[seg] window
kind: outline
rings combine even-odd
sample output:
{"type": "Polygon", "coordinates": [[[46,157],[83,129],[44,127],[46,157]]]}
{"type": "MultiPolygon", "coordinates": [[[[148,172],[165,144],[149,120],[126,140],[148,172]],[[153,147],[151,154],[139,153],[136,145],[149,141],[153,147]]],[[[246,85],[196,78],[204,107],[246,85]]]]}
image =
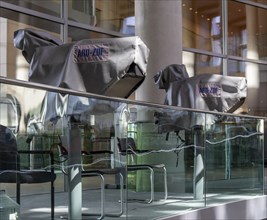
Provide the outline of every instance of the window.
{"type": "Polygon", "coordinates": [[[221,43],[222,39],[221,12],[221,0],[205,1],[183,0],[182,4],[183,20],[183,46],[186,47],[199,49],[216,53],[221,53],[222,49],[220,48],[222,47],[221,43]]]}
{"type": "Polygon", "coordinates": [[[256,115],[266,117],[267,115],[267,102],[266,98],[267,90],[267,65],[259,64],[250,62],[240,61],[229,59],[228,64],[228,68],[227,72],[229,76],[239,76],[246,77],[247,81],[248,88],[248,92],[246,102],[243,106],[245,109],[243,110],[251,115],[256,115]]]}
{"type": "Polygon", "coordinates": [[[183,64],[185,64],[188,72],[190,76],[192,76],[206,73],[215,74],[222,74],[222,58],[204,54],[188,52],[183,51],[183,64]],[[214,62],[216,59],[217,63],[214,62]]]}
{"type": "Polygon", "coordinates": [[[61,5],[61,0],[0,0],[3,2],[10,3],[8,4],[13,4],[16,6],[22,7],[28,9],[30,9],[34,11],[43,13],[48,14],[54,16],[60,17],[61,5]]]}
{"type": "Polygon", "coordinates": [[[249,59],[258,60],[267,60],[267,26],[265,21],[267,20],[267,10],[265,9],[252,6],[232,1],[228,1],[228,55],[231,55],[249,59]]]}
{"type": "Polygon", "coordinates": [[[30,28],[34,28],[39,30],[43,30],[52,34],[59,38],[60,38],[60,24],[32,16],[27,15],[22,13],[18,13],[11,10],[0,8],[0,12],[1,16],[0,18],[1,24],[0,22],[1,28],[1,36],[0,40],[1,46],[0,51],[1,55],[0,64],[0,71],[1,69],[0,75],[5,77],[23,80],[28,80],[29,69],[29,65],[26,61],[21,52],[21,51],[14,47],[13,40],[14,36],[14,32],[19,29],[30,28]]]}
{"type": "Polygon", "coordinates": [[[81,23],[91,25],[97,27],[103,28],[107,30],[120,32],[123,24],[124,19],[130,16],[134,16],[134,1],[130,0],[72,0],[68,1],[69,13],[69,19],[81,23]]]}

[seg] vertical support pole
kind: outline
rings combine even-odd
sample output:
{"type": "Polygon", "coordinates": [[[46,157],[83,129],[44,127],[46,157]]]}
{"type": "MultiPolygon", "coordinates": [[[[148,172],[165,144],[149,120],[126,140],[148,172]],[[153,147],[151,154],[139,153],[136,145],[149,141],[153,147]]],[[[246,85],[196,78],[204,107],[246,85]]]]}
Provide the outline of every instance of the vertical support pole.
{"type": "Polygon", "coordinates": [[[198,200],[202,200],[204,197],[204,164],[203,159],[204,143],[204,139],[203,126],[199,125],[197,125],[192,128],[192,129],[194,144],[195,148],[194,149],[194,168],[193,185],[194,199],[198,200]]]}
{"type": "Polygon", "coordinates": [[[65,19],[64,20],[64,23],[60,26],[61,28],[61,40],[65,43],[69,42],[68,41],[68,0],[62,0],[61,3],[61,18],[65,19]]]}
{"type": "Polygon", "coordinates": [[[82,196],[81,175],[81,135],[78,126],[72,125],[68,131],[68,149],[69,153],[68,166],[67,171],[68,169],[68,183],[69,189],[68,187],[69,197],[69,206],[68,219],[70,219],[81,220],[82,218],[82,196]]]}
{"type": "Polygon", "coordinates": [[[229,139],[231,136],[231,126],[230,128],[227,124],[225,127],[226,136],[225,147],[225,179],[227,179],[227,180],[231,179],[231,141],[229,139]]]}

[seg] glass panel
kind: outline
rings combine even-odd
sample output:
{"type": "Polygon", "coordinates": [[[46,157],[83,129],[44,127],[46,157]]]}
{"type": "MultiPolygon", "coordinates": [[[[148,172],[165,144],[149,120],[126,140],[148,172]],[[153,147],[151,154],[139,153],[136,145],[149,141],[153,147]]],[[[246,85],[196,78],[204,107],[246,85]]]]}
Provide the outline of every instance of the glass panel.
{"type": "MultiPolygon", "coordinates": [[[[262,159],[263,151],[263,120],[245,118],[237,116],[235,117],[225,117],[224,120],[218,120],[212,124],[206,124],[206,175],[207,181],[206,185],[207,193],[207,205],[213,204],[213,200],[220,199],[226,202],[234,199],[235,200],[250,198],[255,195],[263,195],[263,175],[262,171],[264,166],[262,159]]],[[[213,116],[207,114],[207,118],[213,116]]]]}
{"type": "Polygon", "coordinates": [[[55,216],[62,218],[81,219],[82,214],[92,214],[92,210],[101,216],[101,190],[105,190],[105,212],[115,214],[121,219],[142,219],[146,209],[146,219],[150,220],[172,217],[200,208],[250,198],[263,194],[263,145],[264,119],[240,115],[203,113],[171,106],[153,105],[132,101],[88,94],[67,90],[42,86],[25,82],[0,78],[0,152],[0,201],[10,201],[11,207],[4,206],[6,212],[0,212],[0,217],[16,213],[24,219],[50,219],[51,214],[50,203],[51,189],[50,183],[41,181],[46,177],[53,177],[55,189],[55,216]],[[16,201],[17,168],[20,168],[21,186],[20,206],[16,201]],[[32,175],[37,172],[38,181],[30,184],[23,184],[36,179],[32,175]],[[5,155],[5,146],[8,146],[8,156],[14,157],[7,161],[5,155]],[[51,164],[50,154],[52,154],[55,162],[51,164]],[[20,160],[15,160],[16,156],[20,156],[20,160]],[[101,179],[104,181],[101,188],[101,179]],[[10,154],[12,148],[15,152],[10,154]],[[11,165],[7,171],[7,165],[11,165]]]}
{"type": "MultiPolygon", "coordinates": [[[[245,102],[238,111],[242,113],[267,117],[267,102],[266,98],[263,94],[267,94],[267,79],[266,81],[267,73],[267,65],[259,64],[252,63],[248,62],[233,60],[228,60],[228,75],[233,76],[239,76],[246,77],[248,86],[248,90],[247,97],[245,102]],[[254,98],[257,97],[257,99],[254,98]]],[[[265,141],[264,156],[266,162],[267,160],[267,141],[265,141]]],[[[265,136],[267,132],[267,120],[265,120],[265,136]]]]}
{"type": "Polygon", "coordinates": [[[38,0],[0,0],[4,2],[5,2],[29,9],[43,13],[44,13],[55,16],[60,17],[61,5],[61,0],[46,0],[42,1],[38,0]]]}
{"type": "MultiPolygon", "coordinates": [[[[1,124],[0,125],[0,141],[1,145],[0,150],[0,202],[1,206],[0,219],[16,219],[20,217],[20,207],[16,201],[15,192],[14,194],[15,184],[13,184],[17,182],[17,155],[16,138],[15,133],[7,127],[1,124]],[[12,186],[9,185],[14,185],[12,186]]],[[[6,106],[0,105],[0,108],[4,107],[3,109],[4,111],[6,106]]],[[[5,116],[1,114],[1,118],[4,118],[5,116]]]]}
{"type": "Polygon", "coordinates": [[[183,0],[182,6],[183,18],[183,46],[186,47],[199,49],[209,51],[220,54],[222,53],[222,38],[221,5],[221,0],[205,1],[183,0]]]}
{"type": "Polygon", "coordinates": [[[187,65],[186,66],[186,68],[190,76],[194,76],[196,75],[208,73],[213,74],[218,74],[222,75],[222,58],[203,54],[189,52],[183,51],[183,64],[187,65]]]}
{"type": "Polygon", "coordinates": [[[70,0],[72,1],[68,1],[68,10],[69,20],[77,21],[77,22],[95,26],[96,24],[96,15],[95,0],[70,0]]]}
{"type": "Polygon", "coordinates": [[[261,94],[267,94],[267,83],[266,79],[267,73],[267,65],[253,63],[234,60],[228,60],[228,75],[233,76],[239,76],[246,77],[247,81],[248,88],[246,101],[240,110],[240,112],[245,112],[251,115],[256,115],[266,117],[267,115],[267,102],[266,97],[261,94]],[[257,99],[254,98],[257,97],[257,99]]]}
{"type": "Polygon", "coordinates": [[[233,1],[229,1],[228,4],[228,54],[245,58],[259,60],[266,60],[267,50],[267,37],[266,39],[267,31],[267,27],[266,23],[267,15],[267,9],[259,8],[233,1]]]}
{"type": "Polygon", "coordinates": [[[27,63],[20,50],[14,47],[13,38],[14,40],[14,32],[19,29],[32,28],[40,30],[44,30],[50,33],[59,38],[60,38],[60,25],[54,22],[49,22],[49,21],[26,15],[14,12],[13,11],[0,8],[0,13],[1,17],[0,18],[1,36],[0,40],[1,46],[0,51],[1,55],[0,58],[0,75],[10,78],[24,80],[28,80],[29,68],[29,64],[27,63]]]}
{"type": "MultiPolygon", "coordinates": [[[[150,219],[154,219],[170,215],[179,209],[179,212],[184,211],[189,207],[185,203],[190,201],[190,206],[196,208],[200,208],[205,206],[204,184],[204,167],[203,124],[205,121],[205,115],[200,113],[159,108],[149,106],[135,105],[129,105],[128,138],[133,138],[136,148],[128,148],[128,198],[130,201],[143,200],[148,201],[150,198],[150,189],[149,170],[142,172],[135,172],[131,169],[133,165],[142,166],[144,164],[160,164],[164,165],[167,171],[168,200],[164,200],[164,174],[163,169],[155,169],[155,192],[154,196],[155,202],[161,206],[147,206],[146,209],[151,217],[150,219]],[[172,205],[168,205],[171,199],[172,205]],[[134,150],[134,157],[131,155],[134,150]],[[196,157],[194,161],[194,154],[196,157]]],[[[134,217],[129,219],[142,219],[143,212],[135,213],[134,207],[137,205],[129,201],[128,208],[128,215],[134,217]]]]}
{"type": "Polygon", "coordinates": [[[132,0],[126,0],[128,1],[122,0],[96,0],[96,13],[97,21],[96,26],[104,28],[109,30],[118,31],[118,32],[122,31],[123,23],[127,18],[134,16],[134,1],[132,0]]]}
{"type": "Polygon", "coordinates": [[[128,18],[134,16],[134,0],[74,0],[71,1],[68,1],[69,9],[69,19],[82,23],[99,27],[104,28],[107,30],[115,31],[119,32],[122,31],[123,23],[128,18]]]}
{"type": "MultiPolygon", "coordinates": [[[[34,179],[33,172],[47,172],[54,167],[56,174],[56,179],[54,183],[56,191],[56,216],[68,217],[68,207],[71,201],[82,205],[83,214],[97,213],[101,214],[101,192],[100,181],[104,175],[103,191],[105,189],[105,212],[122,214],[122,210],[126,210],[125,204],[117,201],[124,201],[124,185],[126,181],[123,177],[126,168],[126,164],[117,159],[115,137],[128,130],[120,121],[125,105],[119,102],[108,101],[92,98],[46,91],[41,89],[24,88],[24,87],[0,84],[1,98],[6,94],[11,94],[16,97],[22,111],[18,113],[17,126],[20,125],[19,130],[12,133],[14,137],[13,142],[17,144],[17,149],[20,154],[23,149],[25,155],[20,156],[20,167],[26,176],[22,175],[24,181],[21,188],[21,197],[20,216],[24,219],[50,219],[50,184],[42,181],[47,177],[43,176],[40,180],[34,179]],[[54,156],[54,166],[50,163],[49,155],[44,155],[45,151],[52,152],[54,156]],[[72,200],[68,200],[68,193],[65,189],[66,185],[73,194],[72,200]],[[80,188],[78,171],[82,171],[82,192],[80,188]],[[26,154],[30,149],[32,153],[43,150],[43,153],[31,155],[26,154]],[[68,180],[69,175],[75,176],[75,181],[68,180]],[[38,202],[32,203],[32,197],[38,197],[38,202]],[[31,169],[30,175],[27,170],[31,169]]],[[[1,118],[0,135],[1,147],[5,146],[3,137],[10,137],[2,133],[2,125],[14,128],[8,122],[9,116],[6,105],[1,103],[1,118]]],[[[15,192],[15,184],[4,184],[11,180],[0,172],[0,189],[8,192],[8,196],[14,200],[15,192]]],[[[6,160],[1,160],[0,168],[3,169],[2,163],[6,160]]],[[[1,148],[1,158],[3,155],[3,148],[1,148]]],[[[17,173],[14,168],[14,179],[17,173]]],[[[71,219],[77,219],[74,214],[71,219]]],[[[44,174],[40,173],[38,179],[44,174]]],[[[12,181],[16,184],[16,178],[12,181]]]]}
{"type": "Polygon", "coordinates": [[[266,0],[249,0],[256,3],[258,3],[266,5],[267,4],[266,0]]]}
{"type": "Polygon", "coordinates": [[[79,28],[73,27],[69,27],[68,31],[69,37],[68,41],[71,42],[77,41],[85,39],[105,38],[108,38],[112,36],[106,34],[90,31],[79,28]]]}

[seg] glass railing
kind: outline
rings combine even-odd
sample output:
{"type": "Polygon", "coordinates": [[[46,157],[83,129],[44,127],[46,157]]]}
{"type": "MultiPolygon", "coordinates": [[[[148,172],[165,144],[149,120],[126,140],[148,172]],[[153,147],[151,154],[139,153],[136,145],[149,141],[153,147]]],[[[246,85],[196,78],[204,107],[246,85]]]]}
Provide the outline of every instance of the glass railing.
{"type": "Polygon", "coordinates": [[[193,210],[245,199],[253,198],[264,194],[263,131],[264,119],[245,115],[222,114],[132,101],[107,97],[37,84],[0,78],[0,152],[0,202],[1,206],[0,219],[10,219],[17,216],[23,219],[45,219],[56,218],[81,219],[85,215],[108,219],[159,219],[166,218],[193,210]]]}

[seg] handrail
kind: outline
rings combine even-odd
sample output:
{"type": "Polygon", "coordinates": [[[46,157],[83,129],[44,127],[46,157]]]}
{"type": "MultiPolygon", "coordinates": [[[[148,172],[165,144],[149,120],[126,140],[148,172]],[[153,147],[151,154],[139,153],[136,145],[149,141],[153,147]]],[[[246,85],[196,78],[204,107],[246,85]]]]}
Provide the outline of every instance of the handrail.
{"type": "Polygon", "coordinates": [[[228,113],[222,112],[208,111],[190,108],[186,108],[182,107],[167,105],[160,104],[148,102],[136,100],[132,100],[115,97],[112,97],[96,94],[80,91],[74,90],[58,87],[32,82],[12,79],[0,76],[0,83],[3,83],[18,86],[26,87],[34,89],[41,89],[46,90],[52,92],[62,93],[66,93],[72,95],[105,100],[107,101],[122,102],[126,104],[133,104],[159,108],[176,110],[183,111],[188,111],[192,112],[209,114],[227,116],[231,116],[247,118],[259,119],[263,119],[267,120],[267,117],[257,116],[238,114],[228,113]]]}

